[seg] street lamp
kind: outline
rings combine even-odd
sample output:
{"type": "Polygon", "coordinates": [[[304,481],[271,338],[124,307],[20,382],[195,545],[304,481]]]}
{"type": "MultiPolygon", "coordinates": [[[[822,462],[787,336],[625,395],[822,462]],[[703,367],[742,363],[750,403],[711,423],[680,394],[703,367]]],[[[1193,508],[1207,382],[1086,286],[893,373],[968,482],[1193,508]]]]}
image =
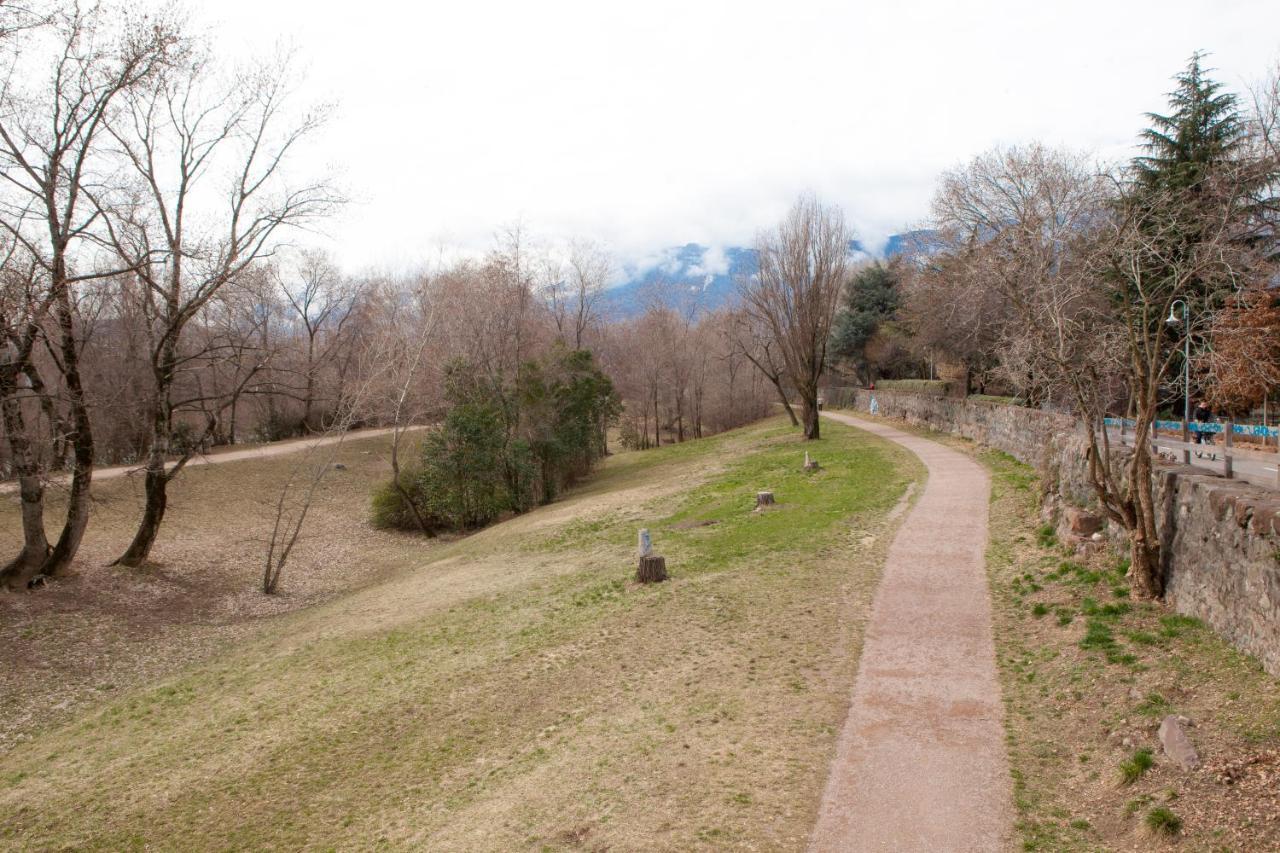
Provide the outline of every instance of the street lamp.
{"type": "MultiPolygon", "coordinates": [[[[1174,311],[1176,306],[1182,305],[1182,322],[1184,326],[1184,413],[1182,435],[1182,441],[1185,443],[1189,441],[1190,401],[1189,352],[1190,339],[1189,328],[1189,309],[1187,303],[1181,299],[1175,299],[1170,306],[1170,314],[1165,323],[1171,327],[1176,327],[1179,321],[1174,311]]],[[[1184,447],[1183,452],[1184,464],[1190,464],[1190,450],[1184,447]]]]}

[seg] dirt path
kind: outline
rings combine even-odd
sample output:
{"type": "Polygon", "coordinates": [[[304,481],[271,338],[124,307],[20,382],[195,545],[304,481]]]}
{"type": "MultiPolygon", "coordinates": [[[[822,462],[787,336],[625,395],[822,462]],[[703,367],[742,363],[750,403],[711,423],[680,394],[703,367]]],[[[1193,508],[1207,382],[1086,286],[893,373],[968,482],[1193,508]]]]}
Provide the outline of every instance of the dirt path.
{"type": "Polygon", "coordinates": [[[846,415],[824,413],[828,417],[897,442],[918,455],[930,471],[925,489],[891,545],[883,577],[874,602],[849,713],[841,733],[809,849],[816,851],[980,851],[1007,849],[1011,824],[1011,785],[1004,743],[1001,695],[997,678],[985,560],[990,482],[986,471],[966,456],[932,441],[846,415]]]}
{"type": "MultiPolygon", "coordinates": [[[[187,467],[193,467],[277,456],[335,443],[345,438],[335,435],[317,439],[307,438],[292,439],[240,449],[219,450],[209,454],[195,457],[187,463],[187,467]]],[[[140,464],[95,468],[93,475],[94,481],[117,478],[142,470],[140,464]]],[[[368,438],[391,434],[394,428],[380,428],[349,432],[344,440],[368,438]]],[[[17,492],[17,483],[12,481],[0,482],[0,494],[17,492]]],[[[66,474],[52,480],[60,484],[70,481],[66,474]]],[[[410,430],[421,429],[412,426],[410,430]]]]}

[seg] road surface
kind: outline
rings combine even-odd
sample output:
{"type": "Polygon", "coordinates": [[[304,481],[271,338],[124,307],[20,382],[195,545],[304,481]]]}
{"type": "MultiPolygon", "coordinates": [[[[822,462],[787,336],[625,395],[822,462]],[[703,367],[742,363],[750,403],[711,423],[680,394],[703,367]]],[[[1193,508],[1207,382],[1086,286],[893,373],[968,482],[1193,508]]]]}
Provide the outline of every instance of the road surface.
{"type": "MultiPolygon", "coordinates": [[[[1270,489],[1280,488],[1277,478],[1277,463],[1234,457],[1233,462],[1233,471],[1236,478],[1270,489]]],[[[1223,473],[1223,456],[1222,435],[1217,435],[1215,445],[1202,445],[1202,457],[1197,458],[1193,452],[1191,459],[1191,465],[1219,474],[1223,473]]],[[[1156,435],[1156,446],[1180,463],[1182,459],[1182,448],[1175,445],[1181,439],[1162,435],[1156,435]]],[[[1109,429],[1110,440],[1114,443],[1119,443],[1120,435],[1117,429],[1109,429]]],[[[1241,449],[1256,450],[1261,449],[1254,445],[1241,445],[1241,449]]],[[[1132,434],[1125,436],[1131,446],[1132,434]]]]}

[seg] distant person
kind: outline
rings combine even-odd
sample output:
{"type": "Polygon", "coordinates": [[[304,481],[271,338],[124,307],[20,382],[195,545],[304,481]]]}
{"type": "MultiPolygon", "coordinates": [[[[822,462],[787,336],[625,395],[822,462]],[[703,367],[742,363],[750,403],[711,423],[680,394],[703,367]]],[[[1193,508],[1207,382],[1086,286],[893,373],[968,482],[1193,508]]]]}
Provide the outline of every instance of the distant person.
{"type": "MultiPolygon", "coordinates": [[[[1195,402],[1193,412],[1193,420],[1198,424],[1204,424],[1213,421],[1213,414],[1203,399],[1195,402]]],[[[1195,432],[1194,442],[1198,444],[1204,443],[1206,435],[1205,431],[1198,429],[1195,432]]]]}

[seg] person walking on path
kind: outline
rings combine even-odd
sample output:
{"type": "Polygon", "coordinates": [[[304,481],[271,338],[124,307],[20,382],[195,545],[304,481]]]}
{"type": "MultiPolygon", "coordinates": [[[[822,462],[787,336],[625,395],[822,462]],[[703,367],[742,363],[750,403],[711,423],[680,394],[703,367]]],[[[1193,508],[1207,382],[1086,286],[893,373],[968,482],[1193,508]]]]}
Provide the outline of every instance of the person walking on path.
{"type": "MultiPolygon", "coordinates": [[[[1207,405],[1204,400],[1197,400],[1194,404],[1192,416],[1193,420],[1198,425],[1204,424],[1212,421],[1213,417],[1212,412],[1207,405]]],[[[1200,444],[1205,443],[1206,432],[1196,427],[1195,432],[1195,443],[1200,444]]]]}

